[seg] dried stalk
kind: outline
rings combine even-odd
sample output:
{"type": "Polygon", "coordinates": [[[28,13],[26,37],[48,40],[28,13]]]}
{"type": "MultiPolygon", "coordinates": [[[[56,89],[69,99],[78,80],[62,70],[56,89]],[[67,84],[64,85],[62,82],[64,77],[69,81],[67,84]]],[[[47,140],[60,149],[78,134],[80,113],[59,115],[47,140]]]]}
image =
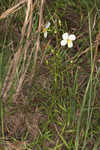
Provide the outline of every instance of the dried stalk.
{"type": "Polygon", "coordinates": [[[23,6],[27,1],[28,0],[23,0],[17,4],[11,8],[10,8],[3,13],[2,14],[0,17],[0,20],[5,18],[9,15],[10,15],[14,13],[23,7],[23,6]]]}
{"type": "Polygon", "coordinates": [[[39,18],[38,32],[38,35],[36,43],[36,49],[34,59],[34,65],[32,71],[33,69],[31,79],[32,80],[35,74],[35,70],[37,61],[38,54],[40,46],[40,34],[42,26],[43,16],[43,12],[44,2],[46,1],[42,0],[41,1],[39,12],[40,17],[39,18]]]}
{"type": "MultiPolygon", "coordinates": [[[[27,3],[27,7],[26,16],[22,30],[21,35],[21,39],[19,45],[18,51],[14,54],[14,57],[10,64],[7,77],[5,81],[4,82],[2,90],[1,94],[2,93],[0,97],[2,97],[3,102],[5,102],[5,101],[8,97],[8,92],[10,91],[14,78],[15,74],[17,70],[17,66],[21,55],[22,55],[23,45],[22,47],[23,43],[24,37],[26,33],[25,33],[27,28],[27,24],[28,26],[27,38],[29,38],[29,36],[31,32],[32,17],[32,13],[33,9],[34,8],[32,4],[32,0],[28,0],[27,3]]],[[[27,39],[27,41],[24,47],[24,51],[26,48],[26,52],[30,44],[29,40],[27,39]]],[[[22,82],[24,79],[21,79],[24,77],[20,77],[22,78],[20,79],[18,84],[20,85],[17,88],[17,91],[19,91],[18,89],[20,89],[21,88],[22,82]]],[[[34,3],[36,6],[36,2],[37,0],[34,3]]]]}

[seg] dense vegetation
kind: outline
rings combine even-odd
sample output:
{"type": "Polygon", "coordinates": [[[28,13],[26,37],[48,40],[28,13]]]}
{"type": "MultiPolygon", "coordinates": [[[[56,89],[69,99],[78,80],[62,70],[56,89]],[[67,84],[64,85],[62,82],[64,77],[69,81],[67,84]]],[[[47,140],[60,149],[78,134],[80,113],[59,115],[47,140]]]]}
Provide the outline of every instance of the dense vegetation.
{"type": "Polygon", "coordinates": [[[100,0],[32,0],[2,0],[0,4],[0,77],[0,150],[14,150],[12,149],[21,150],[88,150],[100,150],[100,64],[100,0]]]}

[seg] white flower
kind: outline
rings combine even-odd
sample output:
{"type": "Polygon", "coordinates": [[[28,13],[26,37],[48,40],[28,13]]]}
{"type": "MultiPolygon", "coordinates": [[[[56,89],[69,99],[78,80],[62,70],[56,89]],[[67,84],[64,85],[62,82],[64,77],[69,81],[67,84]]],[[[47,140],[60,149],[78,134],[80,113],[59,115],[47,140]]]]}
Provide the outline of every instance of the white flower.
{"type": "Polygon", "coordinates": [[[65,46],[67,43],[68,47],[68,48],[72,48],[73,47],[73,43],[72,40],[73,42],[76,38],[77,37],[73,34],[69,35],[67,32],[63,34],[62,37],[63,40],[61,42],[61,46],[65,46]]]}
{"type": "Polygon", "coordinates": [[[47,38],[47,34],[49,34],[47,32],[49,27],[51,23],[49,22],[44,26],[43,30],[44,36],[44,38],[47,38]]]}

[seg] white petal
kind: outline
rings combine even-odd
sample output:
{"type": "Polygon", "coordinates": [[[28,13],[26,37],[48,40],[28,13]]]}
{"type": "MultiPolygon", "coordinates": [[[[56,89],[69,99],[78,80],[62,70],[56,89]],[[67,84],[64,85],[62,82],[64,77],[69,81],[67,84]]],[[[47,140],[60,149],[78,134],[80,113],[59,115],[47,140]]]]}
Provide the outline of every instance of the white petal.
{"type": "Polygon", "coordinates": [[[45,28],[49,28],[49,27],[51,23],[49,21],[45,26],[45,28]]]}
{"type": "Polygon", "coordinates": [[[62,35],[63,40],[67,40],[68,38],[68,33],[67,32],[62,35]]]}
{"type": "Polygon", "coordinates": [[[47,31],[45,31],[44,34],[44,38],[47,38],[47,31]]]}
{"type": "Polygon", "coordinates": [[[64,46],[68,43],[67,42],[66,40],[62,40],[60,44],[62,45],[60,46],[64,46]]]}
{"type": "Polygon", "coordinates": [[[73,46],[73,44],[71,40],[70,42],[66,43],[68,44],[68,48],[72,48],[73,46]]]}
{"type": "Polygon", "coordinates": [[[69,39],[72,41],[73,41],[77,38],[76,37],[74,34],[70,34],[72,35],[69,35],[69,39]]]}

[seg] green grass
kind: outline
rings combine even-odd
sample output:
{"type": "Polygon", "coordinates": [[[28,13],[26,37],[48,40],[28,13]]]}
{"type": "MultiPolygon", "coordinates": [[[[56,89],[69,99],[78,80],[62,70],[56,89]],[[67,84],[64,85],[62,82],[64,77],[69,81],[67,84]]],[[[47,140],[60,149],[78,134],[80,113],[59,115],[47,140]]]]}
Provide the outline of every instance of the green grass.
{"type": "MultiPolygon", "coordinates": [[[[64,0],[57,0],[46,3],[44,11],[44,23],[50,21],[51,25],[48,32],[48,36],[45,40],[42,31],[40,35],[40,50],[38,54],[37,65],[36,64],[35,76],[31,79],[34,67],[34,63],[35,43],[38,35],[37,33],[39,17],[38,10],[38,6],[33,12],[33,24],[30,39],[31,43],[25,61],[24,58],[24,52],[22,53],[17,66],[17,73],[15,71],[13,83],[9,92],[7,93],[8,97],[5,103],[2,103],[2,96],[0,99],[0,119],[1,117],[0,126],[0,144],[7,138],[13,143],[17,141],[28,141],[27,144],[26,149],[47,150],[92,150],[90,149],[97,150],[100,148],[100,104],[99,102],[100,98],[99,94],[100,90],[100,68],[99,64],[100,60],[99,47],[98,48],[98,53],[96,58],[96,62],[94,62],[94,57],[96,49],[96,37],[100,29],[99,23],[100,18],[100,14],[99,10],[100,4],[99,0],[93,1],[79,0],[76,2],[73,0],[67,2],[64,0]],[[27,64],[30,52],[34,49],[31,60],[22,85],[20,95],[14,103],[13,101],[13,96],[16,90],[16,86],[22,74],[23,66],[27,64]],[[66,32],[73,33],[78,37],[73,43],[75,45],[70,49],[66,46],[61,48],[60,42],[62,39],[62,34],[66,32]],[[26,119],[25,120],[23,127],[21,127],[22,118],[26,119]],[[15,123],[14,125],[11,118],[15,119],[15,123]],[[14,128],[10,128],[8,121],[14,128]],[[41,63],[42,58],[44,58],[42,64],[41,63]],[[47,44],[50,39],[48,47],[47,44]],[[17,122],[20,122],[18,126],[17,122]]],[[[24,21],[26,7],[25,7],[13,16],[3,20],[9,28],[9,32],[7,29],[1,30],[2,34],[0,44],[0,90],[2,91],[3,84],[7,75],[10,62],[14,54],[18,49],[21,29],[24,21]],[[17,25],[19,29],[16,31],[12,29],[17,25]],[[13,41],[13,44],[10,42],[13,41]]],[[[11,1],[5,1],[0,3],[3,5],[2,12],[12,5],[11,1]]],[[[27,41],[26,36],[23,41],[23,48],[27,41]]]]}

